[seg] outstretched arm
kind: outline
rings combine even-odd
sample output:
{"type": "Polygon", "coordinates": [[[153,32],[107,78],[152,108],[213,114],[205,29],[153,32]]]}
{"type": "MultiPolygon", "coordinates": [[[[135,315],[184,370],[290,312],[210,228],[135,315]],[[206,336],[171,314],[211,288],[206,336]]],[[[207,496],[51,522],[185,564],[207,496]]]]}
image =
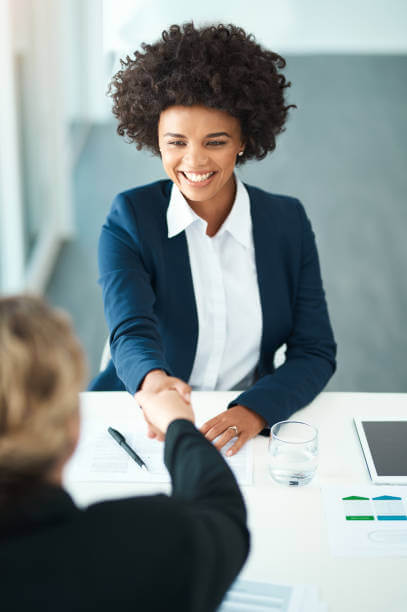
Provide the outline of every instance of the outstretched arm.
{"type": "Polygon", "coordinates": [[[166,437],[165,448],[165,462],[172,479],[172,496],[184,518],[184,527],[188,535],[190,559],[188,565],[188,584],[190,600],[190,609],[202,611],[213,610],[221,601],[226,591],[239,572],[247,556],[249,547],[249,536],[246,524],[246,512],[242,496],[233,474],[221,455],[211,443],[194,427],[192,410],[175,391],[166,391],[159,393],[138,393],[136,397],[149,424],[166,437]]]}
{"type": "Polygon", "coordinates": [[[139,231],[134,209],[125,194],[119,194],[115,199],[108,217],[103,226],[99,242],[99,255],[100,283],[102,287],[105,313],[110,332],[110,349],[117,373],[129,392],[133,394],[139,389],[157,391],[165,389],[176,389],[188,403],[190,388],[187,383],[173,376],[169,365],[165,357],[157,319],[154,310],[156,298],[151,270],[153,266],[145,261],[145,246],[139,231]]]}

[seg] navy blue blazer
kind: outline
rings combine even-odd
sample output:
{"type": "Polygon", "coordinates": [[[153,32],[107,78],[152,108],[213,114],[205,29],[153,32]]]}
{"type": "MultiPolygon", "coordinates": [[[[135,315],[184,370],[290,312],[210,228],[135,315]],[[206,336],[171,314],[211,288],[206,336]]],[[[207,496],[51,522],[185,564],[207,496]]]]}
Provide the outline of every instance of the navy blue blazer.
{"type": "MultiPolygon", "coordinates": [[[[167,179],[126,191],[116,197],[102,230],[99,245],[100,283],[102,287],[105,313],[110,331],[112,363],[96,380],[91,388],[96,390],[118,388],[116,374],[131,395],[138,390],[146,374],[153,369],[163,369],[169,374],[188,381],[194,361],[198,335],[198,320],[185,231],[169,239],[166,218],[172,183],[167,179]],[[112,368],[116,381],[112,383],[112,368]]],[[[329,319],[321,277],[317,251],[310,223],[300,202],[294,198],[271,194],[246,184],[250,199],[257,272],[263,319],[263,328],[260,357],[253,386],[235,398],[231,405],[241,404],[262,415],[270,425],[286,418],[292,413],[311,402],[323,388],[335,370],[336,347],[329,319]],[[285,343],[287,347],[285,363],[275,370],[273,361],[276,350],[285,343]]]]}

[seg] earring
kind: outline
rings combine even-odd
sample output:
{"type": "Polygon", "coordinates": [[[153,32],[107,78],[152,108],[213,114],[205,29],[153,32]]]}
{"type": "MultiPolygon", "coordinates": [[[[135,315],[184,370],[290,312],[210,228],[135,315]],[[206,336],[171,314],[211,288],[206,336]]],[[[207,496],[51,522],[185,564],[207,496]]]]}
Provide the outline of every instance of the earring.
{"type": "Polygon", "coordinates": [[[242,151],[241,150],[238,154],[238,156],[242,156],[244,152],[242,151]]]}

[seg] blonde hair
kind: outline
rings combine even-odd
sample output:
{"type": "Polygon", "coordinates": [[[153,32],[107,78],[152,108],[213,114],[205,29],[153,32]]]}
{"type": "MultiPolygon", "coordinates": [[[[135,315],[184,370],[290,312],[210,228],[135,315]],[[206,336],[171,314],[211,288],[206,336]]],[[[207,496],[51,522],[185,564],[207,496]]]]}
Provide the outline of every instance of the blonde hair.
{"type": "Polygon", "coordinates": [[[78,395],[84,380],[85,370],[83,354],[66,315],[51,309],[41,298],[26,296],[17,296],[0,299],[0,484],[29,478],[40,480],[54,464],[67,453],[71,443],[67,423],[78,408],[78,395]]]}

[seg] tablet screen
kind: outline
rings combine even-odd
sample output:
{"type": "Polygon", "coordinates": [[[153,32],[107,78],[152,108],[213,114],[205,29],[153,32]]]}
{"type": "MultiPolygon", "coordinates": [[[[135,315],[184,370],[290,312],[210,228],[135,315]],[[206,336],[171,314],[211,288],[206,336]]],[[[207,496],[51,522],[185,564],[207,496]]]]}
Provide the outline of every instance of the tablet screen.
{"type": "Polygon", "coordinates": [[[407,476],[407,421],[361,421],[365,433],[378,476],[407,476]]]}

